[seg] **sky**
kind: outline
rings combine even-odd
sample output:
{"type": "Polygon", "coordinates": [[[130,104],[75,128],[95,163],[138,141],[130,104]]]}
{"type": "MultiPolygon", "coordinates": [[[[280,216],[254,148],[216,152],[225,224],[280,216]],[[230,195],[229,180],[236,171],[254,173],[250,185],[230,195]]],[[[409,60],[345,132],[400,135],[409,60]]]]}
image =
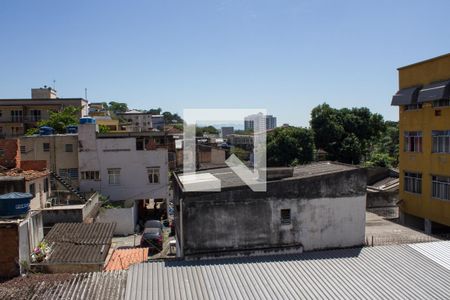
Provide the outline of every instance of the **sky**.
{"type": "Polygon", "coordinates": [[[32,87],[55,84],[59,97],[84,97],[87,87],[89,102],[113,101],[126,102],[130,108],[145,109],[160,107],[168,111],[180,113],[186,108],[263,108],[278,118],[279,126],[283,123],[299,126],[308,126],[311,108],[325,102],[336,108],[365,106],[391,120],[398,120],[398,108],[390,106],[391,98],[397,89],[398,81],[396,68],[450,52],[450,28],[448,24],[449,0],[346,1],[230,0],[182,0],[108,1],[88,0],[66,1],[5,0],[0,2],[0,98],[28,98],[32,87]]]}

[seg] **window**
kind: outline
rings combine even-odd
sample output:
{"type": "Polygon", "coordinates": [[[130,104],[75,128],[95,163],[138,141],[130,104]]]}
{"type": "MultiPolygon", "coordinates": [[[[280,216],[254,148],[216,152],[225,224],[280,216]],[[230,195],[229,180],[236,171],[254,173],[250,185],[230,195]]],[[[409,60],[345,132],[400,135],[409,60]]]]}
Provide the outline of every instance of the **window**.
{"type": "Polygon", "coordinates": [[[407,152],[422,152],[422,132],[418,131],[405,131],[404,134],[404,151],[407,152]]]}
{"type": "Polygon", "coordinates": [[[450,99],[439,99],[441,100],[437,100],[433,101],[433,107],[437,107],[450,106],[450,99]]]}
{"type": "Polygon", "coordinates": [[[0,148],[0,157],[3,157],[4,155],[4,149],[0,148]]]}
{"type": "Polygon", "coordinates": [[[41,120],[41,110],[30,110],[30,121],[36,122],[41,120]]]}
{"type": "Polygon", "coordinates": [[[34,198],[36,193],[35,183],[33,183],[29,185],[29,193],[33,195],[34,198]]]}
{"type": "Polygon", "coordinates": [[[417,104],[413,104],[405,105],[404,108],[405,111],[413,110],[417,110],[422,108],[422,103],[415,103],[417,104]]]}
{"type": "Polygon", "coordinates": [[[65,152],[73,152],[73,144],[65,144],[65,152]]]}
{"type": "Polygon", "coordinates": [[[78,168],[70,168],[66,169],[59,169],[59,175],[63,178],[78,179],[78,168]]]}
{"type": "Polygon", "coordinates": [[[45,193],[49,191],[49,180],[50,179],[46,178],[44,180],[44,191],[45,193]]]}
{"type": "Polygon", "coordinates": [[[281,219],[281,224],[283,225],[287,225],[291,224],[291,210],[289,209],[281,209],[280,213],[281,219]]]}
{"type": "Polygon", "coordinates": [[[447,200],[450,200],[450,177],[436,176],[432,176],[432,197],[435,198],[447,200]]]}
{"type": "Polygon", "coordinates": [[[11,113],[11,121],[14,122],[23,122],[23,112],[21,111],[16,110],[12,110],[11,113]]]}
{"type": "Polygon", "coordinates": [[[0,109],[0,117],[2,117],[2,111],[0,109]]]}
{"type": "Polygon", "coordinates": [[[421,194],[422,176],[423,175],[419,173],[405,172],[404,175],[404,191],[410,192],[413,193],[421,194]]]}
{"type": "Polygon", "coordinates": [[[100,175],[99,171],[84,171],[82,172],[81,173],[81,179],[86,180],[100,180],[100,175]]]}
{"type": "Polygon", "coordinates": [[[432,151],[435,153],[450,153],[450,130],[446,131],[432,131],[432,140],[433,144],[432,147],[432,151]]]}
{"type": "Polygon", "coordinates": [[[43,143],[43,151],[45,152],[49,152],[50,150],[50,143],[43,143]]]}
{"type": "Polygon", "coordinates": [[[109,184],[113,185],[117,185],[120,184],[120,168],[115,168],[111,169],[108,169],[108,176],[109,184]]]}
{"type": "Polygon", "coordinates": [[[21,147],[20,145],[20,150],[21,154],[27,153],[26,152],[26,146],[22,145],[21,147]]]}
{"type": "Polygon", "coordinates": [[[160,175],[159,173],[160,171],[159,167],[151,167],[147,168],[147,171],[149,183],[153,183],[154,184],[159,183],[159,179],[160,175]]]}

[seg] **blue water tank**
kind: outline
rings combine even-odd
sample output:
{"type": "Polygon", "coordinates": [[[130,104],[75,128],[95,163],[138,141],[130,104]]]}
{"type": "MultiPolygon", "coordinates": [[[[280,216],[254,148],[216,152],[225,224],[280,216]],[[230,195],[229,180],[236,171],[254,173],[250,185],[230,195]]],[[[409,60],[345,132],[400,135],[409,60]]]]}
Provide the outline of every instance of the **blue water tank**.
{"type": "Polygon", "coordinates": [[[33,195],[29,193],[12,192],[7,194],[0,195],[0,216],[7,217],[19,216],[25,214],[29,211],[29,206],[30,202],[33,197],[33,195]]]}
{"type": "Polygon", "coordinates": [[[81,118],[80,119],[80,124],[96,124],[96,120],[94,118],[88,117],[83,117],[81,118]]]}
{"type": "Polygon", "coordinates": [[[55,133],[55,130],[51,127],[47,126],[43,126],[39,128],[39,135],[51,135],[55,133]]]}
{"type": "Polygon", "coordinates": [[[78,131],[78,126],[74,125],[70,125],[66,127],[66,133],[71,133],[71,134],[79,132],[78,131]]]}

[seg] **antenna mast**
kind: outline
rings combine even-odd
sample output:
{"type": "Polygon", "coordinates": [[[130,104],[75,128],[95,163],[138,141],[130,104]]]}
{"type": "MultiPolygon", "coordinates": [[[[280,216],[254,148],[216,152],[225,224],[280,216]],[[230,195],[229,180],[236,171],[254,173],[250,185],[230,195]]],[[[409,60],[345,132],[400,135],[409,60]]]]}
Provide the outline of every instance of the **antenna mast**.
{"type": "Polygon", "coordinates": [[[85,89],[85,98],[87,101],[87,91],[88,91],[86,87],[85,89]]]}

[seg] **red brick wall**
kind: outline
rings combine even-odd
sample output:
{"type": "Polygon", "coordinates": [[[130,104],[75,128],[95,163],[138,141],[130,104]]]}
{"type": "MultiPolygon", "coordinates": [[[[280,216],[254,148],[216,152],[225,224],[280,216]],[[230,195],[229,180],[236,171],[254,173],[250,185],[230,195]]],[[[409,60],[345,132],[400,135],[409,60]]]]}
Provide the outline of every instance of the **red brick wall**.
{"type": "Polygon", "coordinates": [[[16,139],[0,139],[0,149],[2,149],[4,153],[0,157],[0,165],[1,165],[7,168],[15,168],[17,164],[18,146],[18,140],[16,139]]]}
{"type": "Polygon", "coordinates": [[[18,228],[17,224],[9,224],[0,226],[0,241],[2,241],[1,253],[0,258],[0,277],[10,277],[17,276],[20,271],[18,263],[19,255],[19,241],[18,228]]]}
{"type": "Polygon", "coordinates": [[[22,160],[24,161],[20,161],[20,168],[25,171],[28,170],[34,170],[41,171],[47,168],[47,164],[46,160],[22,160]]]}

